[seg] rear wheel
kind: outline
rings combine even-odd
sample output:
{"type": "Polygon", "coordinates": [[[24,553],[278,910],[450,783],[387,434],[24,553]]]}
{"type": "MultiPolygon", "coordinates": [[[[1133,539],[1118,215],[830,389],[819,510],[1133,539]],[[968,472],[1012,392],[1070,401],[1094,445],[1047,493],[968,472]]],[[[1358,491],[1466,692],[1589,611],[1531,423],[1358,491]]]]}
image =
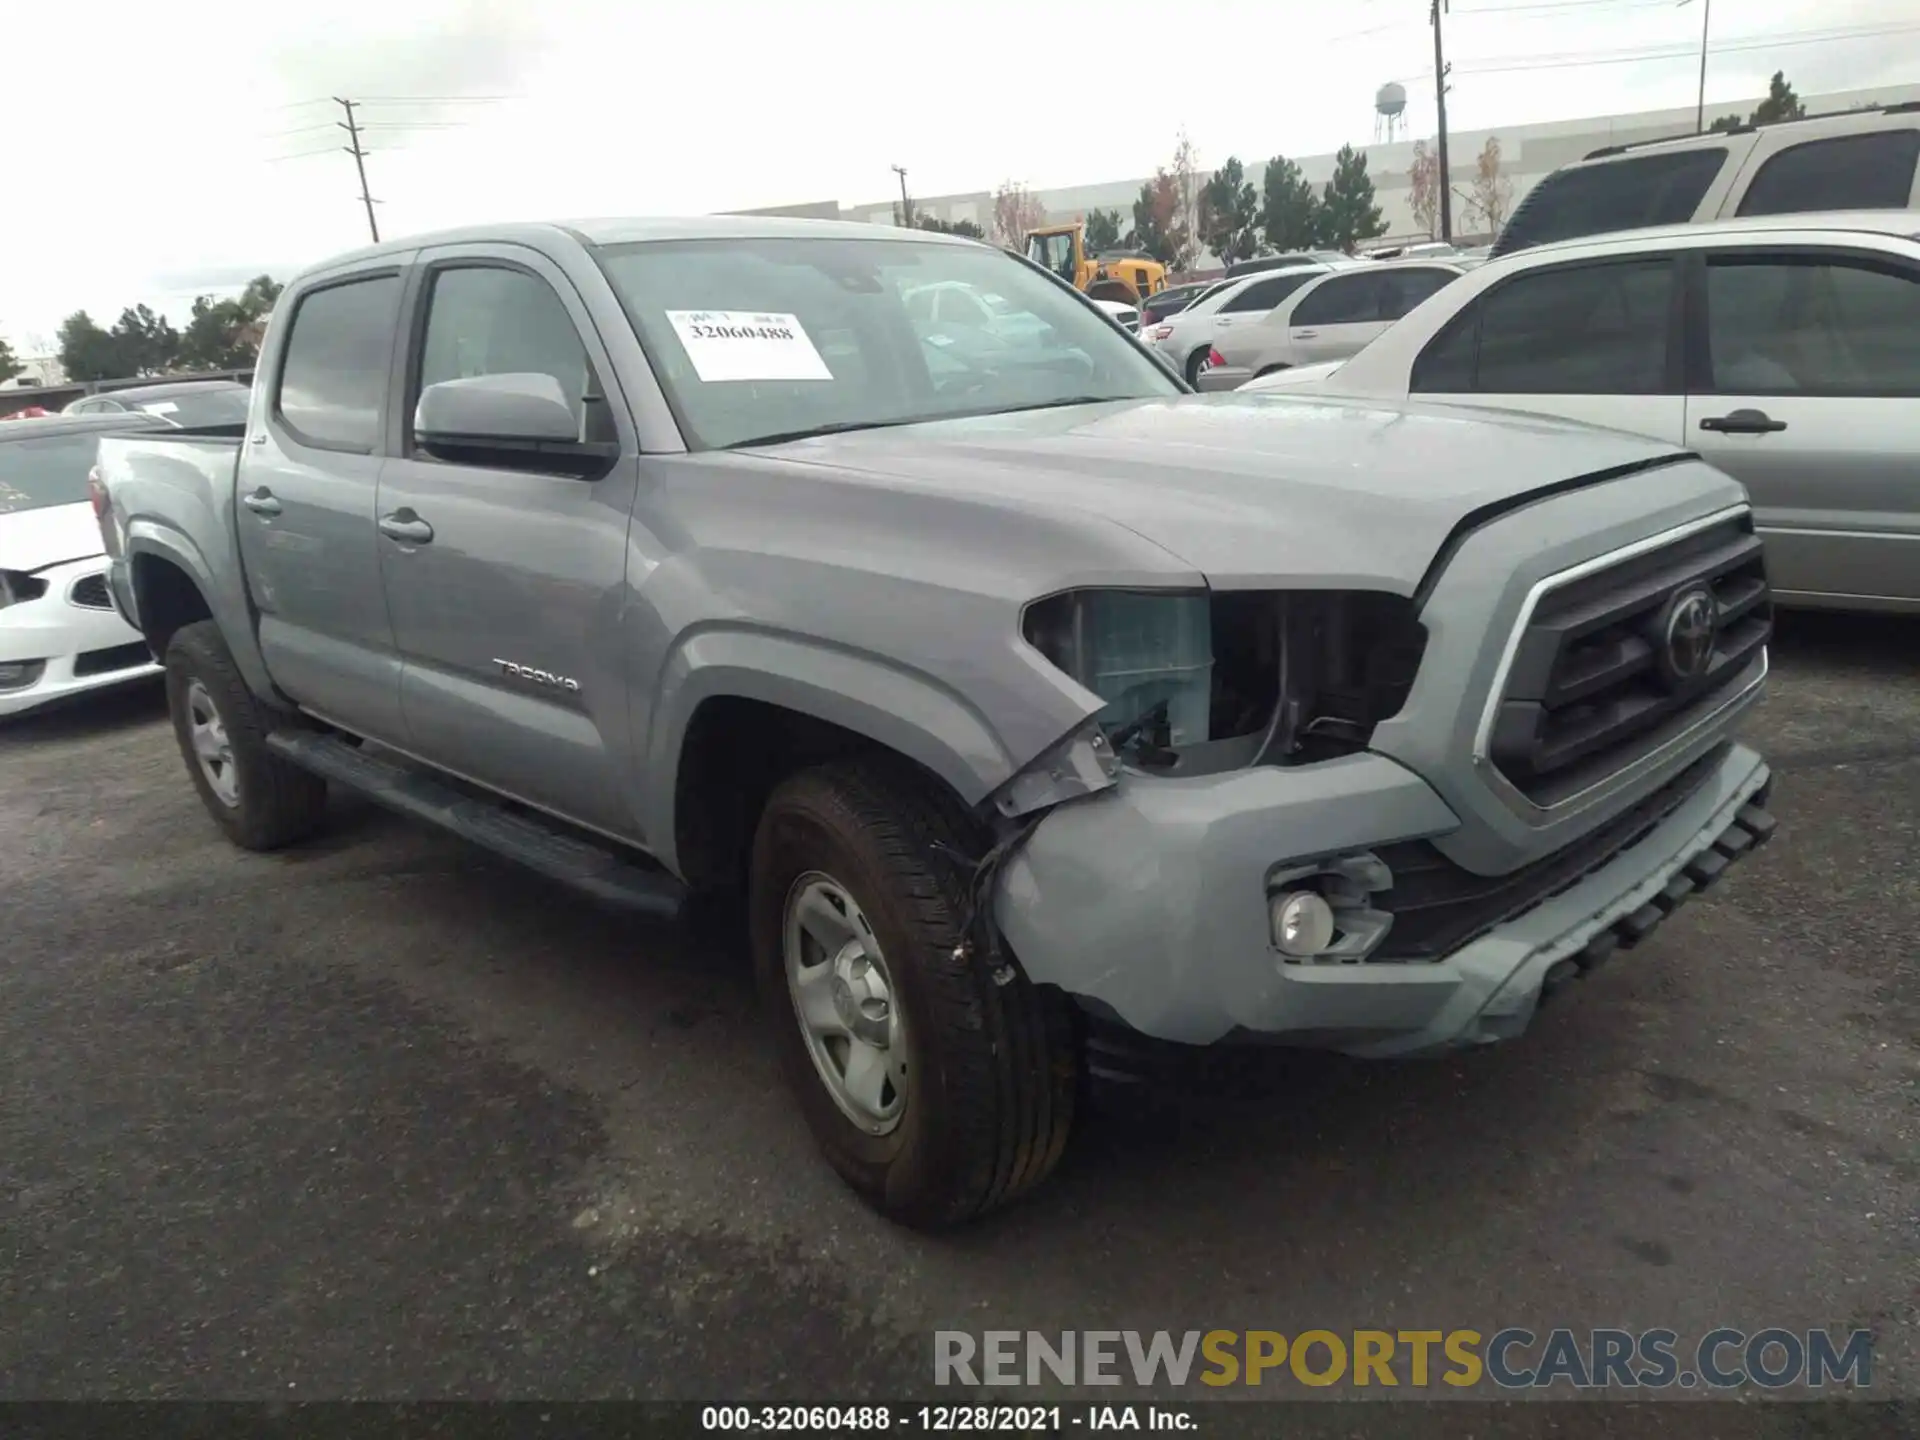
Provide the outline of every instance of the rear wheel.
{"type": "Polygon", "coordinates": [[[1059,1159],[1072,1123],[1076,1080],[1075,1047],[1065,1001],[1014,971],[1001,984],[961,945],[969,873],[950,856],[972,849],[969,819],[935,782],[902,763],[866,760],[829,764],[793,776],[774,792],[762,817],[754,846],[750,906],[756,976],[785,1070],[818,1145],[844,1179],[883,1214],[907,1224],[930,1229],[962,1221],[1015,1198],[1045,1179],[1059,1159]]]}
{"type": "Polygon", "coordinates": [[[207,620],[183,627],[172,636],[164,659],[169,710],[183,759],[208,813],[234,843],[250,850],[273,850],[304,838],[319,825],[327,798],[325,782],[274,754],[265,744],[273,714],[255,698],[240,675],[215,621],[207,620]]]}

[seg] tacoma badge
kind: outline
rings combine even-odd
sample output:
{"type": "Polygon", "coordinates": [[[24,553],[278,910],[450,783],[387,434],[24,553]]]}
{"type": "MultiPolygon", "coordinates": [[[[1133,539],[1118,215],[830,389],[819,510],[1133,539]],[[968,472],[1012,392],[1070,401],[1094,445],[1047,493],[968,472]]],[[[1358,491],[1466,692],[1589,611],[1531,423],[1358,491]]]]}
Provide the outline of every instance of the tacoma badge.
{"type": "Polygon", "coordinates": [[[537,685],[573,693],[579,693],[580,684],[574,679],[501,659],[495,658],[494,663],[499,666],[504,676],[530,682],[537,685]]]}

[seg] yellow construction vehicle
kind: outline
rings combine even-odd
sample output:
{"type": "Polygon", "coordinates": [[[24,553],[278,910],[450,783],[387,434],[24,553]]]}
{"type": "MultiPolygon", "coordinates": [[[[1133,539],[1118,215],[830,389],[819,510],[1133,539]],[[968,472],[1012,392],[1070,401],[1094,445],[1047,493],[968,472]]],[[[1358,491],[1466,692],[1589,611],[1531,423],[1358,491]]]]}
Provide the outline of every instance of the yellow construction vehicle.
{"type": "Polygon", "coordinates": [[[1106,252],[1096,255],[1089,252],[1085,244],[1084,223],[1077,222],[1029,230],[1024,237],[1024,254],[1091,297],[1137,306],[1148,296],[1166,288],[1166,266],[1143,254],[1106,252]]]}

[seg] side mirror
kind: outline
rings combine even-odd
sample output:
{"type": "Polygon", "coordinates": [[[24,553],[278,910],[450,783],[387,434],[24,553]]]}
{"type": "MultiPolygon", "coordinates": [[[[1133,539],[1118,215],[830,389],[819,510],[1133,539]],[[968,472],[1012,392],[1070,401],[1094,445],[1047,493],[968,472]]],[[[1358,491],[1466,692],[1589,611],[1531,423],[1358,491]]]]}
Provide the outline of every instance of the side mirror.
{"type": "Polygon", "coordinates": [[[620,456],[619,442],[582,439],[582,427],[556,378],[546,373],[506,373],[454,379],[424,388],[414,414],[414,439],[419,448],[433,457],[455,463],[593,479],[605,473],[620,456]]]}
{"type": "Polygon", "coordinates": [[[557,379],[541,373],[508,373],[455,379],[430,385],[422,393],[414,416],[415,437],[422,446],[468,448],[500,445],[577,442],[580,438],[580,427],[557,379]]]}

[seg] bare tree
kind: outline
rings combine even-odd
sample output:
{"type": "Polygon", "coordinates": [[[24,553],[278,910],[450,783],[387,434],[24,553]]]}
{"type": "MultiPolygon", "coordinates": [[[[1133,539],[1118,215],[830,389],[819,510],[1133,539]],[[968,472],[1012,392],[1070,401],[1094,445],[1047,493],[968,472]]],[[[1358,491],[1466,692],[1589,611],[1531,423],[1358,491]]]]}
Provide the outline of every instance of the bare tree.
{"type": "Polygon", "coordinates": [[[1511,208],[1513,184],[1503,173],[1501,148],[1498,136],[1489,136],[1476,161],[1476,171],[1471,188],[1470,204],[1482,219],[1488,232],[1497,235],[1511,208]]]}
{"type": "MultiPolygon", "coordinates": [[[[1175,230],[1192,244],[1201,232],[1202,193],[1207,178],[1201,170],[1197,150],[1183,126],[1179,133],[1172,163],[1167,172],[1173,180],[1177,207],[1175,230]]],[[[1181,268],[1193,257],[1189,254],[1183,256],[1181,268]]]]}
{"type": "Polygon", "coordinates": [[[1416,223],[1431,237],[1437,233],[1440,181],[1437,156],[1424,139],[1414,143],[1410,173],[1410,211],[1416,223]]]}
{"type": "Polygon", "coordinates": [[[1023,245],[1026,232],[1045,224],[1047,218],[1045,208],[1036,195],[1020,182],[1007,180],[995,191],[992,225],[992,239],[1004,247],[1018,249],[1023,245]]]}

